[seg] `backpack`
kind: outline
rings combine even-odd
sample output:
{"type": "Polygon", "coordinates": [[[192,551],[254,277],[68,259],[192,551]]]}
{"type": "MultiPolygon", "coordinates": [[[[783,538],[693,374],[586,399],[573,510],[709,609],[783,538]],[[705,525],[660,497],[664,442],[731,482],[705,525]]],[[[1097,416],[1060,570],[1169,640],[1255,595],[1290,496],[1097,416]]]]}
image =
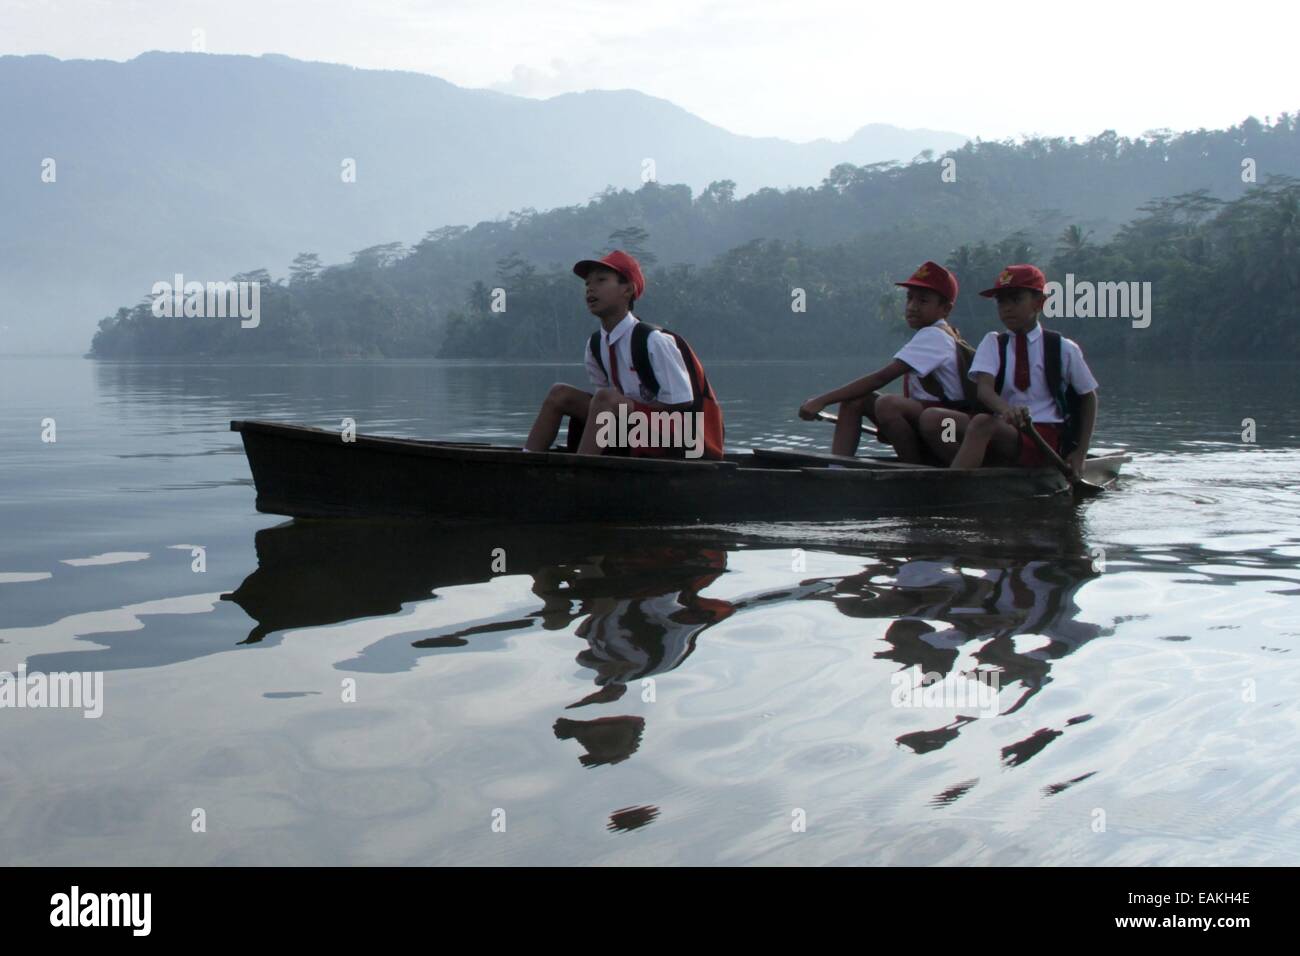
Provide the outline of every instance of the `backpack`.
{"type": "Polygon", "coordinates": [[[962,383],[963,393],[961,398],[950,398],[944,391],[938,379],[937,370],[933,370],[925,376],[919,379],[920,384],[930,394],[939,396],[940,400],[951,405],[958,405],[969,409],[978,408],[977,392],[978,386],[969,379],[968,373],[975,354],[975,348],[961,338],[959,333],[949,326],[946,331],[953,339],[956,354],[959,379],[962,383]]]}
{"type": "MultiPolygon", "coordinates": [[[[676,344],[684,360],[691,383],[693,399],[689,412],[704,414],[704,447],[703,458],[718,460],[723,458],[725,428],[721,409],[702,365],[686,340],[680,334],[638,320],[632,327],[631,350],[633,367],[642,383],[655,396],[661,390],[648,353],[648,340],[651,333],[657,331],[669,336],[676,344]]],[[[608,379],[609,373],[600,352],[600,332],[596,331],[590,336],[589,349],[597,364],[608,379]]]]}
{"type": "MultiPolygon", "coordinates": [[[[1063,419],[1061,456],[1066,456],[1078,446],[1079,431],[1081,422],[1081,397],[1073,387],[1062,381],[1064,340],[1060,333],[1043,329],[1044,343],[1044,368],[1048,387],[1059,413],[1063,419]]],[[[1001,394],[1005,380],[1007,347],[1010,339],[1010,332],[998,333],[999,363],[994,390],[1001,394]]]]}

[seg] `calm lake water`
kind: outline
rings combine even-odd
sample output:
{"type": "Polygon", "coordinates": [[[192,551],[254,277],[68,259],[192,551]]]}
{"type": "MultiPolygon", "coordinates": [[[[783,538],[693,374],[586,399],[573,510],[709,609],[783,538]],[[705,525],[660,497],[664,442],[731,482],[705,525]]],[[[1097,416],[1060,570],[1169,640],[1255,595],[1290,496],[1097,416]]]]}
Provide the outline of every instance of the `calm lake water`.
{"type": "MultiPolygon", "coordinates": [[[[102,717],[87,720],[79,709],[0,708],[0,860],[44,864],[1293,864],[1300,862],[1300,378],[1294,365],[1144,368],[1095,363],[1103,394],[1097,445],[1133,451],[1122,488],[1080,508],[842,524],[636,529],[565,527],[444,531],[413,524],[298,522],[256,513],[250,474],[230,418],[265,418],[336,427],[346,415],[364,432],[521,443],[547,385],[581,378],[575,367],[432,363],[126,365],[68,358],[0,358],[0,671],[102,673],[102,717]],[[901,681],[924,673],[942,680],[907,699],[901,681]],[[492,549],[504,548],[506,572],[492,572],[492,549]],[[56,442],[41,441],[44,418],[54,419],[56,442]],[[974,689],[1000,687],[991,707],[974,689]]],[[[852,364],[709,364],[728,415],[728,444],[829,447],[829,426],[796,420],[799,401],[862,372],[852,364]]]]}

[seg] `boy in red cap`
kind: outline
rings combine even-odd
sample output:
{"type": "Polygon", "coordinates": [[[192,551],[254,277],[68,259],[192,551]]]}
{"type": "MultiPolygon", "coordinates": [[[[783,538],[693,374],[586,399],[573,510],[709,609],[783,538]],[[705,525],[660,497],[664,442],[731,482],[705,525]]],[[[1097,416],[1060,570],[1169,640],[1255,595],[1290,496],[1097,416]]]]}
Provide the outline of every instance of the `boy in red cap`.
{"type": "Polygon", "coordinates": [[[829,392],[805,401],[798,411],[801,418],[812,421],[825,406],[839,402],[840,408],[832,446],[833,454],[850,456],[856,454],[864,415],[877,424],[879,441],[892,445],[901,461],[918,464],[926,460],[926,449],[918,430],[921,413],[929,407],[969,408],[964,379],[965,358],[957,331],[946,322],[957,297],[958,283],[952,273],[933,261],[926,261],[908,280],[894,284],[907,289],[906,322],[916,333],[885,367],[829,392]],[[901,376],[903,380],[903,395],[878,395],[876,391],[901,376]]]}
{"type": "Polygon", "coordinates": [[[722,413],[699,361],[682,336],[642,323],[630,310],[645,291],[645,279],[637,259],[618,249],[598,260],[581,260],[573,266],[574,273],[584,280],[587,309],[598,318],[601,328],[592,336],[584,353],[585,367],[595,389],[594,394],[566,384],[553,384],[531,429],[523,450],[539,452],[550,449],[565,415],[571,418],[571,434],[581,430],[577,453],[599,455],[606,451],[599,439],[612,430],[584,426],[614,419],[597,417],[607,413],[626,422],[630,413],[670,413],[695,414],[703,432],[692,437],[689,426],[673,430],[674,445],[657,447],[631,445],[625,452],[637,457],[693,457],[722,458],[722,413]],[[693,455],[682,444],[697,443],[702,447],[693,455]]]}
{"type": "Polygon", "coordinates": [[[1080,474],[1091,440],[1097,412],[1097,384],[1077,343],[1042,328],[1037,319],[1045,300],[1045,276],[1036,266],[1018,263],[1002,270],[994,287],[980,292],[981,296],[996,299],[999,317],[1008,332],[990,332],[981,340],[968,374],[976,382],[978,402],[991,411],[969,417],[957,411],[929,410],[922,415],[922,432],[931,450],[954,468],[976,468],[984,464],[1041,468],[1050,464],[1034,441],[1020,429],[1031,426],[1080,474]]]}

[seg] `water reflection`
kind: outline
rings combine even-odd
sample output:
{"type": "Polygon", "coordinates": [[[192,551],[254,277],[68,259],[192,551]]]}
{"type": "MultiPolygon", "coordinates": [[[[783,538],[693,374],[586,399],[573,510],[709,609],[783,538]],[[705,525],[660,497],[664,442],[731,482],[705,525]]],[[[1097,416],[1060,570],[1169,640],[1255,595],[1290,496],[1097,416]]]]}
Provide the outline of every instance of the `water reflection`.
{"type": "Polygon", "coordinates": [[[575,633],[589,645],[576,656],[578,663],[594,672],[596,685],[621,685],[673,669],[690,656],[700,632],[732,615],[737,608],[727,601],[703,597],[700,593],[726,571],[726,552],[716,548],[660,545],[629,553],[617,553],[594,556],[590,564],[546,565],[533,571],[533,591],[544,603],[539,615],[547,629],[563,628],[578,619],[575,633]]]}
{"type": "Polygon", "coordinates": [[[1098,624],[1078,620],[1077,591],[1097,574],[1088,558],[1017,561],[1009,559],[975,559],[953,555],[939,558],[875,562],[866,572],[840,580],[833,594],[819,598],[833,601],[842,614],[852,617],[894,617],[884,637],[888,647],[875,656],[942,676],[949,676],[961,650],[973,641],[985,642],[973,656],[1003,672],[1002,687],[1013,681],[1025,690],[1005,712],[1014,713],[1049,680],[1050,663],[1108,631],[1098,624]],[[1040,635],[1046,640],[1028,649],[1021,635],[1040,635]]]}
{"type": "MultiPolygon", "coordinates": [[[[708,593],[728,568],[728,556],[773,543],[719,532],[634,529],[448,529],[409,523],[293,522],[257,533],[258,568],[229,596],[256,622],[245,641],[257,643],[275,632],[385,615],[459,585],[487,582],[503,573],[493,558],[504,559],[504,575],[528,575],[538,606],[523,613],[508,601],[499,613],[448,626],[414,629],[397,618],[391,631],[336,667],[346,670],[405,672],[426,654],[500,648],[505,636],[533,631],[570,631],[584,643],[574,656],[596,688],[563,706],[567,710],[619,704],[630,686],[685,665],[706,630],[749,608],[803,601],[830,603],[846,619],[889,619],[875,658],[940,679],[955,673],[963,659],[1000,679],[999,714],[1012,715],[1049,684],[1053,665],[1091,640],[1112,632],[1113,625],[1082,620],[1077,594],[1097,573],[1078,520],[1062,522],[1058,513],[1048,527],[1027,523],[1011,550],[1031,557],[983,554],[977,522],[948,553],[931,549],[954,544],[951,525],[943,539],[916,538],[886,545],[837,544],[829,550],[862,558],[864,569],[854,574],[792,581],[726,600],[708,593]]],[[[644,717],[625,713],[584,718],[558,716],[551,728],[556,739],[577,743],[584,767],[616,765],[636,754],[647,728],[644,717]]],[[[919,755],[937,751],[957,739],[976,714],[960,714],[940,727],[903,733],[896,742],[919,755]]],[[[1083,713],[1059,728],[1043,727],[1001,749],[1004,766],[1021,766],[1089,715],[1083,713]]]]}
{"type": "MultiPolygon", "coordinates": [[[[622,698],[628,683],[675,669],[691,654],[701,631],[731,616],[737,608],[728,601],[703,597],[699,594],[727,570],[725,550],[683,545],[654,545],[643,550],[594,556],[588,564],[544,566],[533,572],[533,591],[544,603],[539,615],[547,629],[564,628],[577,618],[576,636],[584,639],[588,646],[578,653],[576,662],[594,672],[594,681],[601,689],[567,708],[614,702],[622,698]]],[[[586,720],[558,718],[552,728],[557,740],[575,739],[585,749],[579,761],[586,767],[622,762],[639,748],[645,722],[640,716],[624,715],[586,720]]]]}
{"type": "MultiPolygon", "coordinates": [[[[1001,692],[997,709],[1003,716],[1014,714],[1049,683],[1053,663],[1114,628],[1080,619],[1077,592],[1100,572],[1089,555],[1030,560],[950,554],[931,558],[879,559],[861,573],[838,580],[833,594],[812,596],[813,600],[831,600],[840,612],[853,618],[892,618],[883,638],[885,645],[874,657],[899,664],[899,671],[919,670],[930,684],[952,676],[963,654],[978,666],[980,675],[995,674],[1001,692]]],[[[919,755],[936,751],[958,738],[963,727],[977,719],[975,715],[961,715],[939,728],[906,733],[895,740],[919,755]]],[[[1064,732],[1042,727],[1025,739],[1002,749],[1005,766],[1024,764],[1064,732]]],[[[1075,554],[1083,550],[1077,525],[1066,525],[1074,534],[1075,554]]],[[[952,802],[962,790],[942,802],[952,802]]]]}

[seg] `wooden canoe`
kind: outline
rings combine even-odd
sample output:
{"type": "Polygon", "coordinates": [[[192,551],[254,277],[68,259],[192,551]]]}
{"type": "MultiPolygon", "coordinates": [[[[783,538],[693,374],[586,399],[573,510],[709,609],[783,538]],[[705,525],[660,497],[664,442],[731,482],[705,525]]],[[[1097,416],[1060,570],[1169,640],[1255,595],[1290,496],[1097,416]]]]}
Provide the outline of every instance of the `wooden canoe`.
{"type": "MultiPolygon", "coordinates": [[[[791,450],[765,450],[727,454],[725,461],[674,461],[573,455],[565,452],[531,453],[501,446],[360,435],[346,442],[338,431],[261,421],[231,421],[231,429],[241,434],[257,492],[256,507],[261,512],[304,518],[414,516],[453,523],[512,522],[544,523],[585,522],[667,523],[860,519],[911,514],[931,514],[1040,498],[1070,499],[1068,482],[1054,469],[989,468],[962,472],[904,464],[888,459],[855,459],[791,450]]],[[[1084,476],[1100,484],[1113,483],[1127,455],[1106,453],[1088,459],[1084,476]]]]}

